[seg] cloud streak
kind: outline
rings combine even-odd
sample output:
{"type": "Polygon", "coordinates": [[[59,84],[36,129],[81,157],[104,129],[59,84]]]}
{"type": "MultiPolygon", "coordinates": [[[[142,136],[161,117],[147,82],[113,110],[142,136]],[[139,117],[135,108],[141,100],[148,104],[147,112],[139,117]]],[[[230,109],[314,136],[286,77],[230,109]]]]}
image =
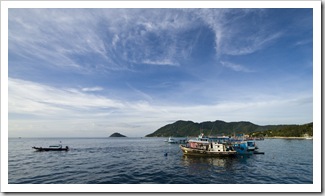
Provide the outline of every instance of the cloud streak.
{"type": "Polygon", "coordinates": [[[223,66],[231,69],[238,72],[253,72],[253,71],[249,69],[242,65],[232,63],[228,62],[221,61],[221,63],[223,66]]]}
{"type": "Polygon", "coordinates": [[[101,87],[95,86],[97,87],[83,88],[81,89],[82,91],[89,92],[101,91],[104,89],[101,87]]]}
{"type": "MultiPolygon", "coordinates": [[[[9,78],[8,84],[9,86],[9,113],[21,113],[30,115],[41,116],[48,116],[55,115],[59,116],[67,114],[75,115],[79,115],[80,110],[86,112],[90,109],[112,109],[121,108],[125,107],[121,102],[103,97],[84,93],[75,89],[64,90],[28,81],[17,79],[9,78]]],[[[87,89],[85,92],[93,91],[95,89],[87,89]]]]}

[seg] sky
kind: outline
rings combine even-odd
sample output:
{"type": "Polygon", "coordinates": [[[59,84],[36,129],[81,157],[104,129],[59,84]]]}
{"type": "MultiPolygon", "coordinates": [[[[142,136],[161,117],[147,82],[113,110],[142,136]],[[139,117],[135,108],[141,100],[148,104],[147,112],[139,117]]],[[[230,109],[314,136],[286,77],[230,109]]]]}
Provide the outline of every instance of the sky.
{"type": "Polygon", "coordinates": [[[8,13],[8,115],[9,137],[107,137],[115,132],[131,137],[142,137],[155,131],[161,127],[179,120],[189,120],[195,122],[222,120],[227,122],[248,121],[258,125],[291,124],[305,124],[313,121],[313,9],[256,9],[220,9],[205,8],[181,9],[75,9],[23,9],[10,8],[8,13]]]}

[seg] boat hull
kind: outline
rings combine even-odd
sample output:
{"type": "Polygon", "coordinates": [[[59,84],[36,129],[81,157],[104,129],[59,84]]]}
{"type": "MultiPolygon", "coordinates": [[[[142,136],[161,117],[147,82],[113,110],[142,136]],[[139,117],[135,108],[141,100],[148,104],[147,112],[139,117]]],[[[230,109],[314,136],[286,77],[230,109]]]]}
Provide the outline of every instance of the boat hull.
{"type": "Polygon", "coordinates": [[[31,147],[37,151],[67,151],[70,149],[68,148],[49,148],[35,147],[31,147]]]}
{"type": "Polygon", "coordinates": [[[225,157],[234,156],[236,155],[236,151],[225,151],[221,152],[215,151],[211,151],[196,149],[190,148],[180,145],[180,149],[181,149],[184,155],[202,156],[217,157],[225,157]]]}

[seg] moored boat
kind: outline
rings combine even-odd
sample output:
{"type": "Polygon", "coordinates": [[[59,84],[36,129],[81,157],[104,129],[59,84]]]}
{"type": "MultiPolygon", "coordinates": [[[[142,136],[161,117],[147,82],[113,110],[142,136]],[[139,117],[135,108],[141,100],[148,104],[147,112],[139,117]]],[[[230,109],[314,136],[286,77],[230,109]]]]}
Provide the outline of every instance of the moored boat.
{"type": "Polygon", "coordinates": [[[257,147],[255,141],[249,140],[250,141],[246,141],[247,145],[247,150],[250,151],[254,151],[259,148],[257,147]]]}
{"type": "Polygon", "coordinates": [[[180,149],[182,150],[184,155],[189,155],[212,156],[223,156],[244,155],[263,154],[265,153],[256,151],[258,148],[255,143],[255,141],[247,141],[234,139],[226,136],[212,137],[206,137],[200,134],[198,138],[189,140],[185,145],[180,145],[180,149]]]}
{"type": "Polygon", "coordinates": [[[165,141],[172,144],[182,144],[186,143],[187,139],[188,138],[182,138],[174,137],[170,137],[166,140],[165,141]]]}
{"type": "Polygon", "coordinates": [[[200,135],[199,138],[189,140],[187,144],[180,145],[180,149],[181,149],[184,155],[206,156],[212,156],[216,157],[225,156],[232,156],[236,155],[237,152],[233,149],[231,145],[209,141],[208,138],[204,138],[203,135],[200,135]]]}
{"type": "Polygon", "coordinates": [[[239,141],[241,142],[236,142],[232,143],[232,145],[234,148],[238,155],[252,155],[254,152],[255,148],[255,146],[253,151],[251,148],[250,150],[246,141],[239,141]]]}
{"type": "Polygon", "coordinates": [[[68,146],[62,147],[62,145],[60,144],[58,145],[52,145],[48,147],[43,147],[45,148],[41,147],[37,147],[33,146],[32,148],[38,151],[68,151],[69,149],[69,147],[68,146]]]}

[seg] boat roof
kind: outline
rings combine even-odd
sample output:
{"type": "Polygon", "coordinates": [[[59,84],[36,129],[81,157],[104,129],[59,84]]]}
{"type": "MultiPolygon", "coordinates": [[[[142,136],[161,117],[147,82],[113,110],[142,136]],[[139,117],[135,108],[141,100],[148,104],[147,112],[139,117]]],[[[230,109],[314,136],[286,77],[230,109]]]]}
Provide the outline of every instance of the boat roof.
{"type": "Polygon", "coordinates": [[[201,143],[205,144],[209,144],[209,142],[208,141],[204,141],[195,139],[192,139],[188,141],[190,142],[201,143]]]}
{"type": "Polygon", "coordinates": [[[230,139],[230,137],[228,136],[211,136],[208,138],[213,139],[230,139]]]}

